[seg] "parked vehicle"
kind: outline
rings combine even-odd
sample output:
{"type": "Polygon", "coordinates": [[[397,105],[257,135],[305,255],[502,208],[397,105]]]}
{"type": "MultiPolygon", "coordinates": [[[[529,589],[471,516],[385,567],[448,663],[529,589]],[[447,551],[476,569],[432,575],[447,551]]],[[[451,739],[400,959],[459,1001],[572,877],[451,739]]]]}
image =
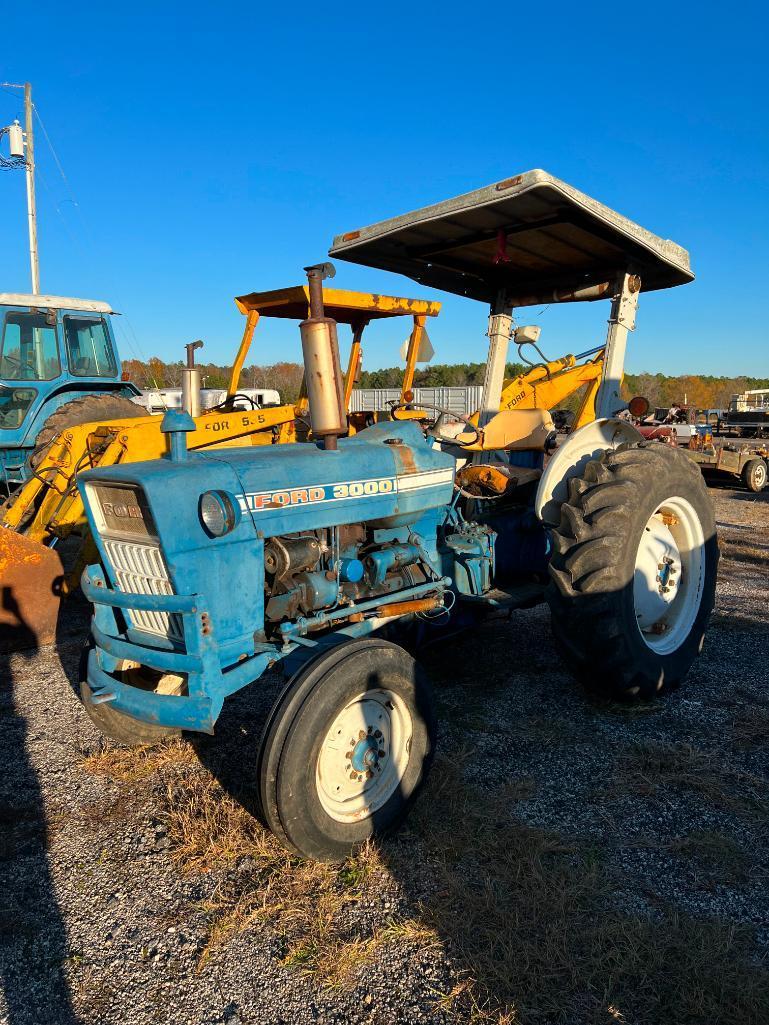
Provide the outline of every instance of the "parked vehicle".
{"type": "Polygon", "coordinates": [[[0,293],[0,478],[7,494],[30,477],[35,467],[35,451],[43,447],[66,427],[89,421],[142,416],[142,412],[131,400],[139,394],[138,389],[122,377],[119,357],[110,321],[114,312],[106,302],[42,295],[0,293]]]}
{"type": "MultiPolygon", "coordinates": [[[[178,388],[156,388],[142,389],[134,401],[145,409],[149,415],[160,415],[170,409],[183,409],[183,388],[178,388]]],[[[239,386],[237,394],[233,399],[232,407],[237,410],[248,410],[280,405],[280,395],[277,390],[264,388],[245,388],[239,386]]],[[[213,409],[225,402],[228,396],[228,389],[219,389],[201,388],[200,393],[200,405],[202,410],[213,409]]]]}
{"type": "Polygon", "coordinates": [[[769,389],[754,389],[732,396],[725,420],[727,427],[738,431],[741,437],[763,437],[769,434],[769,389]]]}
{"type": "Polygon", "coordinates": [[[308,267],[311,315],[300,325],[314,442],[189,455],[185,439],[194,426],[187,415],[172,410],[163,417],[171,458],[87,471],[78,480],[99,555],[83,576],[83,591],[94,606],[92,638],[83,663],[81,694],[87,712],[104,733],[124,743],[147,743],[187,730],[212,732],[227,697],[278,665],[293,674],[268,719],[255,771],[264,819],[286,847],[308,857],[340,858],[355,844],[397,824],[407,812],[430,767],[436,743],[436,715],[426,674],[402,643],[442,637],[445,626],[470,628],[489,613],[549,602],[556,641],[566,663],[590,687],[619,700],[651,699],[681,684],[701,648],[714,597],[718,548],[712,508],[698,468],[681,450],[642,439],[632,424],[617,418],[627,336],[633,328],[639,294],[692,281],[687,251],[652,234],[543,171],[532,171],[434,206],[337,236],[330,255],[420,279],[425,284],[490,304],[486,374],[478,422],[465,418],[460,432],[443,430],[449,411],[436,406],[427,423],[397,420],[409,413],[407,401],[393,409],[395,418],[348,434],[335,324],[324,307],[322,282],[329,265],[308,267]],[[553,422],[546,409],[499,409],[514,309],[546,303],[602,300],[612,301],[594,420],[555,447],[553,422]]]}
{"type": "Polygon", "coordinates": [[[688,450],[689,457],[698,464],[706,480],[737,478],[750,492],[759,493],[763,491],[768,481],[767,462],[769,451],[766,446],[757,447],[720,441],[715,441],[712,436],[703,438],[702,443],[688,450]]]}

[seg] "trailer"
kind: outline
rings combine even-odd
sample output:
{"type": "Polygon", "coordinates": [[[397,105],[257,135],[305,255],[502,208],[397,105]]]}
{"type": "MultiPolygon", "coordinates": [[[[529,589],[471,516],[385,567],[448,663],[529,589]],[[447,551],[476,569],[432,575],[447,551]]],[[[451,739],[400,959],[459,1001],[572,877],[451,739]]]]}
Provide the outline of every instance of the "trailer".
{"type": "Polygon", "coordinates": [[[706,480],[722,478],[729,476],[739,479],[749,491],[759,493],[763,491],[769,479],[767,464],[769,453],[767,446],[755,447],[729,443],[709,444],[705,442],[701,448],[688,448],[687,453],[692,460],[698,464],[706,480]]]}
{"type": "Polygon", "coordinates": [[[733,395],[731,399],[729,409],[726,415],[725,422],[729,429],[737,431],[742,438],[761,438],[769,434],[769,389],[755,389],[733,395]]]}

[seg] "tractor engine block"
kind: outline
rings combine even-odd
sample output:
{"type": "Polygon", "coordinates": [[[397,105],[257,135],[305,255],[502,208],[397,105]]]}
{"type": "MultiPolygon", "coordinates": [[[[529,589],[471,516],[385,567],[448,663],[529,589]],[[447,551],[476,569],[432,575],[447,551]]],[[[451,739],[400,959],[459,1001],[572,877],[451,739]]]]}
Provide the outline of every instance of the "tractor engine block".
{"type": "Polygon", "coordinates": [[[392,593],[427,582],[430,578],[419,547],[415,544],[397,540],[376,541],[376,532],[362,524],[347,524],[306,533],[269,538],[264,545],[265,593],[265,619],[268,634],[270,624],[276,624],[340,604],[352,604],[359,601],[392,593]]]}

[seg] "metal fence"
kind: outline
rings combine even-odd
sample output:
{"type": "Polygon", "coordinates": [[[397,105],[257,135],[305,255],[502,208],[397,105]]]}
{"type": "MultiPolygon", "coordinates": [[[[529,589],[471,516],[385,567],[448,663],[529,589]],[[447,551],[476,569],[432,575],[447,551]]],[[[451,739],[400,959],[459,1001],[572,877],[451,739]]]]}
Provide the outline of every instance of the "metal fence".
{"type": "MultiPolygon", "coordinates": [[[[468,414],[474,412],[480,407],[483,386],[477,385],[456,387],[421,387],[413,389],[413,405],[422,403],[441,407],[457,414],[468,414]]],[[[391,404],[400,402],[400,388],[383,388],[381,389],[353,389],[350,401],[350,412],[367,412],[388,410],[391,404]]]]}

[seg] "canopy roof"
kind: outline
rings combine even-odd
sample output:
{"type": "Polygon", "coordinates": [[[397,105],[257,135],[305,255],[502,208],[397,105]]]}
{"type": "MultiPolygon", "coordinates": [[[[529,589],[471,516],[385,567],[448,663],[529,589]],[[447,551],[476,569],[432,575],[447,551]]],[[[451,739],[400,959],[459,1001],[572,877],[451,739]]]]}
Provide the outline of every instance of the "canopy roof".
{"type": "MultiPolygon", "coordinates": [[[[351,324],[404,315],[415,315],[437,316],[442,305],[438,302],[403,298],[335,289],[323,288],[325,314],[340,323],[351,324]]],[[[256,292],[235,298],[241,312],[257,311],[262,316],[299,320],[305,320],[309,315],[309,288],[306,284],[287,288],[263,292],[256,292]]]]}
{"type": "Polygon", "coordinates": [[[0,293],[0,306],[23,306],[39,308],[73,310],[78,311],[110,314],[115,313],[109,305],[101,301],[49,295],[13,293],[0,293]]]}
{"type": "Polygon", "coordinates": [[[427,286],[493,303],[502,289],[515,305],[533,305],[554,292],[568,292],[604,282],[626,272],[640,275],[643,291],[665,288],[693,281],[688,252],[676,243],[657,236],[543,170],[533,170],[458,197],[335,237],[329,256],[402,274],[427,286]]]}

